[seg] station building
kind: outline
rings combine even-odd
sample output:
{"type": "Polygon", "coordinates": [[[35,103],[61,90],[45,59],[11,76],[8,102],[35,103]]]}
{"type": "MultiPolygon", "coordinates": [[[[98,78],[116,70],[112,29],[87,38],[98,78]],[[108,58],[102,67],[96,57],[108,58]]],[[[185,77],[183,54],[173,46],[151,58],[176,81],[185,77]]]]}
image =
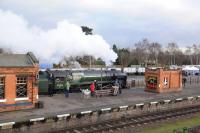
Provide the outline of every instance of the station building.
{"type": "Polygon", "coordinates": [[[165,70],[161,68],[157,68],[159,69],[146,69],[145,74],[146,89],[144,90],[148,91],[161,93],[164,92],[174,92],[181,91],[182,89],[182,74],[181,70],[177,69],[178,70],[165,70]]]}
{"type": "Polygon", "coordinates": [[[10,111],[23,109],[34,108],[36,104],[38,101],[38,90],[37,83],[39,67],[39,63],[35,56],[30,52],[26,53],[28,54],[0,54],[0,112],[6,111],[10,111]]]}

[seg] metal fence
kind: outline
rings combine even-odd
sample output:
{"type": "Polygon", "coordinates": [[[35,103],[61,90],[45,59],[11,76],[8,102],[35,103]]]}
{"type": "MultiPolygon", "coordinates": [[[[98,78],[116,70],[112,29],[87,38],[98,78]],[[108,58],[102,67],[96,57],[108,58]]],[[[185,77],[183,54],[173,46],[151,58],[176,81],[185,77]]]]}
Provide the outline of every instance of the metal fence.
{"type": "Polygon", "coordinates": [[[185,77],[184,75],[183,80],[183,87],[194,86],[199,86],[200,88],[200,76],[189,76],[185,77]],[[184,77],[186,80],[184,84],[184,77]]]}
{"type": "Polygon", "coordinates": [[[137,87],[145,87],[145,81],[144,76],[130,76],[127,80],[127,84],[130,88],[137,87]]]}
{"type": "MultiPolygon", "coordinates": [[[[127,84],[130,88],[139,87],[145,87],[145,80],[144,76],[132,76],[127,79],[127,84]]],[[[184,75],[183,79],[185,78],[186,80],[184,84],[184,80],[182,83],[183,87],[200,87],[200,76],[187,76],[185,77],[184,75]]]]}

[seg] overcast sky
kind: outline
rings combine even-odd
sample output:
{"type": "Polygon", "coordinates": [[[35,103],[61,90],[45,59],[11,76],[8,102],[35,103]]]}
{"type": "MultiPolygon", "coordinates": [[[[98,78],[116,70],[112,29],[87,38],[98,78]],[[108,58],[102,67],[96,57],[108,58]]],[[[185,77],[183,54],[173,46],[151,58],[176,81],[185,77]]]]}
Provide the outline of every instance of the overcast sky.
{"type": "Polygon", "coordinates": [[[4,11],[10,11],[21,16],[25,18],[31,26],[35,25],[44,29],[54,28],[58,22],[66,19],[71,23],[79,25],[85,25],[90,27],[94,29],[94,33],[102,35],[105,40],[111,45],[115,43],[122,47],[131,47],[136,42],[144,38],[147,38],[151,41],[157,41],[165,45],[169,42],[176,41],[180,46],[189,45],[196,43],[200,43],[200,0],[0,0],[0,9],[4,11]]]}

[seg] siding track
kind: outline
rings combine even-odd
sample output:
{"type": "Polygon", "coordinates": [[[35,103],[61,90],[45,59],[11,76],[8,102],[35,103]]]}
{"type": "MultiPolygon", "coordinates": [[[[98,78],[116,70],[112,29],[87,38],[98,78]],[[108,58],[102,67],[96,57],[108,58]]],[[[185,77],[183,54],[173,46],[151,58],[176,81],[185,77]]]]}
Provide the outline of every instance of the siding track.
{"type": "Polygon", "coordinates": [[[69,129],[65,129],[60,132],[73,133],[100,133],[106,131],[111,131],[120,130],[121,128],[132,127],[134,128],[145,124],[153,123],[161,121],[168,120],[174,118],[185,117],[185,116],[200,112],[200,105],[196,106],[186,107],[185,108],[169,110],[167,111],[157,112],[146,114],[141,115],[132,117],[126,117],[122,118],[119,120],[113,120],[101,123],[96,123],[96,124],[79,127],[69,129]]]}

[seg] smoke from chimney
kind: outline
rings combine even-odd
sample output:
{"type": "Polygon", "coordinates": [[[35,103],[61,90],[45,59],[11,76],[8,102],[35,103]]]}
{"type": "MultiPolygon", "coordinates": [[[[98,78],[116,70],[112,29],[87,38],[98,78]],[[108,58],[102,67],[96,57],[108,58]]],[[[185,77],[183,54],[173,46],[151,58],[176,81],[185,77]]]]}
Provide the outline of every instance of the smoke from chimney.
{"type": "Polygon", "coordinates": [[[30,26],[27,21],[23,17],[16,14],[12,12],[0,10],[0,48],[4,48],[9,49],[16,53],[25,53],[31,51],[39,58],[40,62],[45,63],[53,63],[53,62],[57,63],[65,56],[72,56],[91,55],[97,58],[101,57],[106,63],[106,64],[110,64],[111,61],[115,61],[117,57],[116,53],[114,53],[109,44],[104,40],[102,36],[98,35],[86,35],[82,31],[81,27],[77,25],[70,23],[66,20],[58,22],[56,28],[45,30],[37,26],[30,26]]]}

